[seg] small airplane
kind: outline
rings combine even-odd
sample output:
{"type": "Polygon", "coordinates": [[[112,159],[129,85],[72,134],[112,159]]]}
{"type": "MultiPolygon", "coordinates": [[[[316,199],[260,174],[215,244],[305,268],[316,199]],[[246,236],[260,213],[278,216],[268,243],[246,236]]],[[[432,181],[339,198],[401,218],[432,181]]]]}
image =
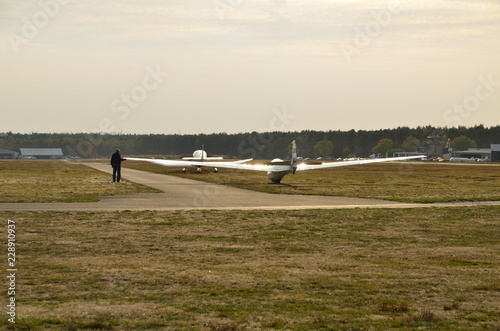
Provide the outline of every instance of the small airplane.
{"type": "Polygon", "coordinates": [[[336,162],[331,162],[315,164],[298,164],[296,144],[295,139],[292,142],[292,156],[291,161],[287,161],[277,158],[273,159],[270,164],[243,164],[253,159],[242,160],[231,162],[205,162],[206,158],[203,157],[203,149],[201,157],[198,161],[189,163],[189,165],[183,165],[182,161],[128,158],[126,160],[137,160],[150,162],[166,166],[194,166],[198,167],[198,172],[201,172],[201,167],[213,167],[217,172],[217,167],[222,168],[257,171],[266,171],[269,179],[272,183],[279,184],[284,176],[291,173],[293,174],[297,171],[301,171],[318,169],[374,163],[419,159],[427,157],[424,155],[378,159],[359,160],[336,162]]]}
{"type": "Polygon", "coordinates": [[[207,157],[207,153],[204,151],[204,147],[202,144],[202,148],[201,150],[197,150],[193,152],[193,157],[185,157],[181,158],[184,160],[203,161],[202,162],[206,160],[221,160],[224,158],[222,157],[207,157]]]}
{"type": "Polygon", "coordinates": [[[218,171],[217,167],[222,164],[224,165],[233,164],[237,164],[242,162],[246,162],[250,160],[246,160],[227,162],[210,162],[216,160],[222,160],[222,157],[208,157],[203,145],[202,144],[202,149],[194,151],[192,157],[183,157],[182,160],[163,160],[155,159],[135,158],[131,158],[127,157],[126,160],[139,161],[145,161],[168,167],[183,167],[182,171],[185,173],[187,167],[197,167],[197,172],[200,173],[203,166],[208,166],[213,167],[215,172],[218,171]]]}

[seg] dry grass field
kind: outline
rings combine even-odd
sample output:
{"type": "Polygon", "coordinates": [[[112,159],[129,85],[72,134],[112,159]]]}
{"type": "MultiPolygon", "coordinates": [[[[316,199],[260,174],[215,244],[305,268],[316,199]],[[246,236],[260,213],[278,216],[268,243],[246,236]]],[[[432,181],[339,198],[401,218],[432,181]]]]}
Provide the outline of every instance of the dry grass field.
{"type": "MultiPolygon", "coordinates": [[[[1,328],[22,330],[39,329],[70,330],[102,329],[129,330],[155,329],[176,330],[435,330],[500,330],[500,244],[499,207],[415,209],[265,211],[77,212],[2,212],[0,218],[16,220],[17,288],[18,315],[15,326],[3,319],[1,328]]],[[[6,224],[0,240],[6,243],[6,224]]]]}
{"type": "Polygon", "coordinates": [[[286,175],[280,185],[272,184],[267,178],[265,172],[243,171],[221,169],[215,174],[211,168],[203,168],[201,174],[196,173],[195,168],[190,168],[185,175],[179,168],[169,168],[145,162],[131,162],[126,163],[126,167],[178,176],[259,191],[272,193],[324,195],[372,198],[406,202],[418,202],[423,203],[461,201],[500,200],[500,164],[465,164],[421,162],[406,162],[362,165],[310,171],[298,172],[294,175],[286,175]]]}
{"type": "MultiPolygon", "coordinates": [[[[500,324],[500,245],[499,206],[419,209],[379,209],[268,211],[217,211],[213,210],[117,212],[0,212],[5,225],[0,241],[7,242],[7,219],[16,221],[16,291],[17,313],[15,325],[2,318],[0,328],[22,330],[86,330],[97,329],[130,330],[154,329],[171,330],[440,330],[500,330],[500,324]]],[[[413,201],[499,200],[499,167],[495,165],[390,164],[353,167],[302,173],[285,177],[284,185],[267,184],[266,174],[228,171],[181,174],[181,170],[129,162],[129,166],[226,184],[273,192],[362,196],[413,201]]],[[[49,202],[54,201],[94,201],[100,195],[151,192],[149,188],[129,182],[113,185],[108,175],[81,165],[58,161],[0,161],[1,201],[49,202]]]]}
{"type": "Polygon", "coordinates": [[[124,180],[119,183],[112,183],[111,176],[80,164],[57,160],[0,160],[0,202],[97,202],[99,196],[133,193],[151,193],[159,191],[149,187],[124,180]]]}

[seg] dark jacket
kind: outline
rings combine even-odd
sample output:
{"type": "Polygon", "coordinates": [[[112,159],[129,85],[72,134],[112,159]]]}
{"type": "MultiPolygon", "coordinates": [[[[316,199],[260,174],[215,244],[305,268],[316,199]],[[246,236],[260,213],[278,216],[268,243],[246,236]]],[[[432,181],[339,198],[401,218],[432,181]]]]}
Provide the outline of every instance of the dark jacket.
{"type": "Polygon", "coordinates": [[[127,160],[123,158],[121,158],[121,155],[117,152],[116,152],[112,155],[110,163],[112,165],[121,165],[121,161],[127,160]]]}

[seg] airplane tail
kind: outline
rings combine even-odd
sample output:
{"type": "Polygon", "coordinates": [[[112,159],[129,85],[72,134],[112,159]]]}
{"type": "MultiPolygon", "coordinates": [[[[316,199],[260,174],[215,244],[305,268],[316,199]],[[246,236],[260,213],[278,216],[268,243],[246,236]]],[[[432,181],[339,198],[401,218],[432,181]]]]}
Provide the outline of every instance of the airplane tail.
{"type": "Polygon", "coordinates": [[[296,142],[294,139],[292,142],[292,159],[291,161],[292,173],[295,174],[297,167],[297,157],[296,142]]]}

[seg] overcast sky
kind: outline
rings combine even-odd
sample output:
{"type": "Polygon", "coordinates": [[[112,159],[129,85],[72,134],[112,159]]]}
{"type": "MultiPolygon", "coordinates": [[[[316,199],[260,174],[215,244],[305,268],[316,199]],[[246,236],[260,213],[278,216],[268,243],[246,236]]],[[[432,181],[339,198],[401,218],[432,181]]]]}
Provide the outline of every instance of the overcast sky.
{"type": "Polygon", "coordinates": [[[482,124],[488,126],[500,125],[500,0],[402,0],[398,1],[310,0],[91,0],[84,1],[52,0],[27,1],[0,0],[0,132],[33,132],[211,133],[226,132],[375,129],[420,125],[449,126],[482,124]]]}

